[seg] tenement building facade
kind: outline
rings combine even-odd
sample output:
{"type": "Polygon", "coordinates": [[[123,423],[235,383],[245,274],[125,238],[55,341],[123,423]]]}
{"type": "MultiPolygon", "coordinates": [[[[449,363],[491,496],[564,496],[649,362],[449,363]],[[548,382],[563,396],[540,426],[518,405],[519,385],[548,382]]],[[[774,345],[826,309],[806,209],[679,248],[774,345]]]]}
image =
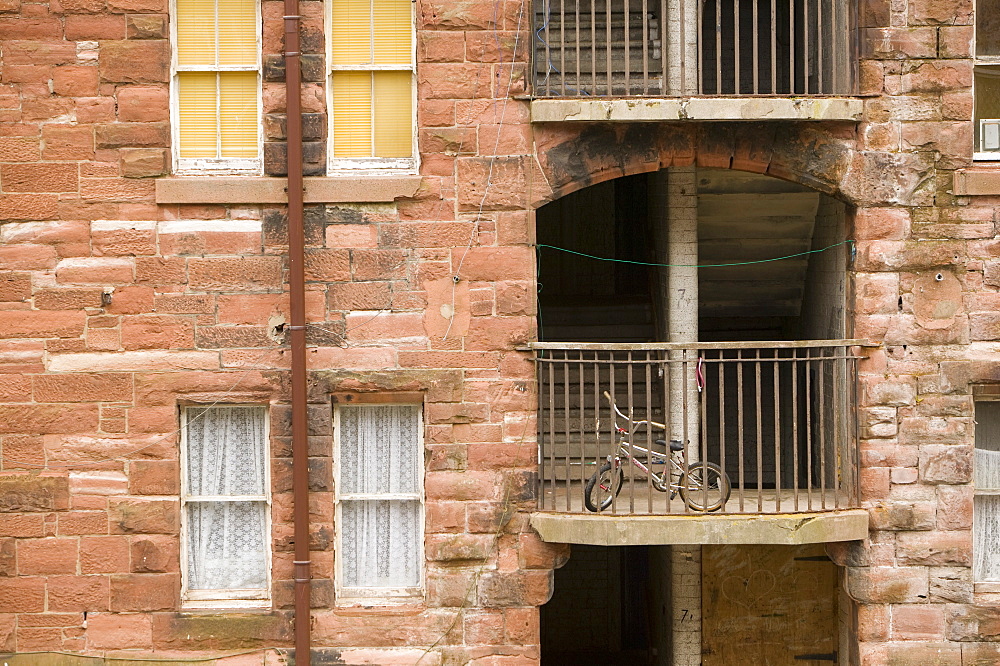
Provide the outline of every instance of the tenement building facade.
{"type": "Polygon", "coordinates": [[[0,656],[5,664],[167,663],[469,665],[624,663],[658,665],[966,666],[1000,664],[1000,0],[937,0],[0,0],[0,656]]]}

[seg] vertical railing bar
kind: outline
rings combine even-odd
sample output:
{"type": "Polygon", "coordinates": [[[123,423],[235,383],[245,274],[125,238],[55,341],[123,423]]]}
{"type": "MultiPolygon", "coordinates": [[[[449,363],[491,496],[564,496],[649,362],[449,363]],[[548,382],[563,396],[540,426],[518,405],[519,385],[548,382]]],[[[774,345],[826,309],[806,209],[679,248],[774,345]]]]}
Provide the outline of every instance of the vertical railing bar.
{"type": "Polygon", "coordinates": [[[803,6],[803,34],[802,38],[804,46],[803,51],[803,77],[804,85],[803,90],[804,94],[809,94],[809,87],[810,33],[809,10],[810,0],[802,0],[803,6]]]}
{"type": "MultiPolygon", "coordinates": [[[[690,465],[688,450],[689,448],[689,404],[687,387],[688,367],[688,349],[683,349],[681,356],[681,375],[680,384],[682,388],[681,392],[682,400],[682,427],[683,459],[681,475],[682,477],[690,465]]],[[[690,509],[685,502],[685,511],[690,513],[690,509]]]]}
{"type": "Polygon", "coordinates": [[[571,465],[571,420],[570,395],[569,358],[570,354],[569,350],[564,350],[562,367],[563,381],[563,417],[565,442],[564,447],[564,472],[566,487],[566,499],[565,503],[567,512],[571,511],[571,488],[572,484],[571,465]]]}
{"type": "Polygon", "coordinates": [[[597,0],[591,0],[590,4],[591,16],[591,71],[592,89],[596,95],[598,90],[597,75],[597,19],[597,0]]]}
{"type": "Polygon", "coordinates": [[[823,4],[824,0],[817,0],[816,24],[817,28],[817,90],[818,94],[825,94],[828,92],[824,87],[824,41],[823,4]]]}
{"type": "Polygon", "coordinates": [[[580,453],[580,475],[581,489],[585,488],[587,479],[588,457],[586,449],[587,445],[587,440],[586,415],[587,411],[585,397],[585,385],[586,367],[584,362],[585,358],[585,352],[581,349],[578,355],[578,370],[579,376],[578,387],[579,409],[580,453]]]}
{"type": "Polygon", "coordinates": [[[630,32],[631,26],[631,21],[630,10],[631,0],[624,0],[624,26],[623,30],[624,42],[624,89],[623,93],[626,97],[632,93],[630,81],[631,67],[631,36],[630,32]]]}
{"type": "Polygon", "coordinates": [[[686,68],[686,56],[687,46],[686,23],[686,13],[685,0],[679,0],[679,12],[680,16],[679,27],[679,47],[678,52],[680,72],[680,93],[687,95],[686,68]]]}
{"type": "Polygon", "coordinates": [[[821,509],[826,510],[826,443],[825,422],[824,415],[826,410],[825,393],[826,368],[830,362],[821,359],[826,355],[826,349],[821,349],[818,376],[819,380],[817,390],[818,395],[817,410],[817,424],[818,444],[820,451],[820,475],[821,497],[821,509]]]}
{"type": "Polygon", "coordinates": [[[745,421],[744,408],[743,353],[743,349],[737,349],[737,387],[738,445],[739,505],[740,513],[744,512],[744,492],[745,478],[744,445],[744,431],[745,421]]]}
{"type": "MultiPolygon", "coordinates": [[[[625,376],[628,388],[628,426],[628,511],[630,516],[635,513],[635,466],[632,462],[635,458],[635,444],[632,440],[635,433],[635,395],[632,389],[632,383],[633,379],[632,370],[632,353],[630,350],[625,358],[629,361],[625,368],[625,376]]],[[[629,0],[625,0],[627,5],[629,0]]]]}
{"type": "Polygon", "coordinates": [[[842,373],[846,378],[846,372],[841,371],[842,367],[846,368],[849,362],[848,356],[850,351],[847,347],[833,350],[843,352],[844,359],[832,361],[831,372],[832,372],[830,421],[833,438],[832,446],[834,458],[835,509],[841,508],[841,495],[844,494],[843,502],[845,507],[850,505],[848,480],[849,476],[849,471],[846,466],[849,451],[847,444],[848,438],[843,435],[850,433],[849,428],[843,428],[838,424],[836,415],[844,412],[838,411],[840,394],[842,390],[846,393],[847,385],[839,380],[842,373]]]}
{"type": "MultiPolygon", "coordinates": [[[[610,420],[612,437],[612,447],[611,451],[612,459],[612,488],[614,488],[614,475],[616,471],[614,467],[614,460],[619,457],[618,444],[618,434],[615,427],[617,423],[615,409],[617,402],[614,355],[614,351],[610,353],[609,374],[609,393],[611,397],[609,407],[610,412],[609,416],[610,420]]],[[[617,493],[612,492],[611,513],[617,515],[617,493]]],[[[621,465],[629,465],[629,461],[622,461],[621,465]]],[[[624,484],[624,477],[622,481],[624,484]]]]}
{"type": "Polygon", "coordinates": [[[734,94],[738,95],[741,94],[740,80],[741,58],[740,29],[740,0],[734,0],[734,87],[734,94]]]}
{"type": "MultiPolygon", "coordinates": [[[[647,425],[646,449],[651,452],[647,455],[649,460],[648,465],[650,472],[647,476],[647,486],[646,490],[648,507],[646,512],[653,514],[653,482],[652,475],[654,471],[653,464],[653,445],[655,438],[652,427],[647,425]]],[[[653,420],[651,370],[652,370],[651,357],[651,353],[648,349],[646,352],[645,373],[645,411],[647,420],[653,420]]]]}
{"type": "Polygon", "coordinates": [[[777,21],[776,4],[777,0],[771,0],[771,19],[770,23],[771,33],[770,41],[771,51],[770,65],[771,73],[771,85],[770,94],[777,95],[777,52],[776,37],[777,21]]]}
{"type": "Polygon", "coordinates": [[[642,37],[643,43],[642,48],[643,58],[642,56],[643,78],[642,90],[644,95],[649,95],[649,46],[650,38],[649,21],[650,15],[648,9],[648,0],[642,0],[642,37]]]}
{"type": "Polygon", "coordinates": [[[756,398],[755,402],[756,448],[757,482],[757,510],[759,514],[763,511],[763,458],[762,454],[763,444],[762,404],[761,395],[761,350],[758,348],[755,355],[755,378],[756,398]]]}
{"type": "MultiPolygon", "coordinates": [[[[701,449],[700,462],[705,465],[702,469],[702,506],[708,506],[708,471],[707,464],[709,461],[708,451],[707,422],[707,392],[703,386],[699,391],[700,425],[700,437],[701,449]]],[[[701,356],[702,352],[698,349],[698,358],[696,361],[696,365],[701,362],[701,356]]]]}
{"type": "Polygon", "coordinates": [[[722,79],[722,17],[721,0],[715,0],[715,16],[716,26],[715,37],[716,59],[716,89],[715,94],[720,95],[724,94],[722,79]]]}
{"type": "Polygon", "coordinates": [[[576,57],[575,80],[575,95],[580,96],[583,86],[582,81],[581,47],[580,30],[581,19],[580,10],[580,4],[579,1],[574,4],[574,12],[575,22],[574,26],[576,49],[575,47],[576,57]]]}
{"type": "Polygon", "coordinates": [[[556,379],[555,368],[555,358],[550,358],[547,364],[549,371],[548,391],[549,397],[549,408],[547,416],[549,421],[549,473],[552,474],[552,508],[556,508],[556,493],[558,492],[556,488],[556,449],[555,445],[556,439],[556,398],[555,383],[556,379]]]}
{"type": "Polygon", "coordinates": [[[705,46],[703,39],[703,27],[704,17],[703,15],[705,3],[699,1],[697,13],[697,41],[696,45],[697,63],[697,90],[698,94],[704,94],[704,81],[703,62],[704,58],[703,53],[705,46]]]}
{"type": "Polygon", "coordinates": [[[670,487],[673,475],[672,454],[669,447],[672,433],[672,427],[670,411],[670,396],[671,366],[667,361],[668,353],[662,353],[660,357],[660,367],[662,375],[663,421],[665,427],[664,436],[667,443],[667,462],[664,473],[668,490],[666,499],[667,513],[672,513],[672,491],[670,487]]]}
{"type": "Polygon", "coordinates": [[[812,356],[810,349],[805,350],[806,361],[805,384],[804,390],[805,394],[805,426],[806,448],[806,458],[808,462],[806,481],[807,481],[807,509],[811,511],[813,502],[813,484],[812,473],[813,467],[812,438],[812,384],[811,380],[812,362],[811,360],[812,356]]]}
{"type": "Polygon", "coordinates": [[[545,493],[546,480],[545,455],[547,448],[543,416],[545,412],[544,407],[545,390],[544,371],[544,366],[541,362],[541,356],[544,352],[536,351],[534,357],[535,369],[538,380],[537,406],[538,418],[537,428],[538,436],[538,442],[537,459],[539,468],[538,483],[538,494],[540,509],[549,508],[545,493]]]}
{"type": "MultiPolygon", "coordinates": [[[[660,5],[660,20],[659,20],[661,64],[661,87],[660,94],[665,96],[677,93],[670,89],[668,84],[669,80],[669,72],[668,68],[669,62],[668,53],[672,47],[670,42],[673,38],[669,29],[670,23],[668,19],[667,0],[661,0],[660,5]]],[[[700,10],[699,12],[699,23],[700,21],[700,10]]]]}
{"type": "Polygon", "coordinates": [[[774,350],[775,360],[773,364],[774,421],[774,426],[775,476],[775,494],[776,502],[775,511],[780,514],[781,504],[781,474],[782,470],[780,445],[781,441],[780,404],[781,406],[780,396],[781,392],[779,363],[777,357],[781,354],[780,350],[774,350]]]}
{"type": "Polygon", "coordinates": [[[566,97],[566,80],[567,76],[566,71],[566,36],[565,13],[565,4],[567,0],[559,0],[560,41],[559,43],[560,65],[560,88],[561,96],[566,97]]]}
{"type": "Polygon", "coordinates": [[[607,96],[613,96],[612,81],[612,73],[613,69],[612,60],[612,5],[611,0],[605,0],[606,8],[605,40],[606,62],[606,69],[605,74],[606,80],[607,96]]]}
{"type": "MultiPolygon", "coordinates": [[[[602,406],[601,397],[601,368],[599,356],[598,352],[593,352],[593,363],[594,381],[593,385],[594,415],[594,434],[595,450],[594,473],[599,473],[603,458],[600,444],[601,438],[601,418],[600,418],[602,406]]],[[[610,454],[614,452],[613,448],[607,452],[610,454]]],[[[614,445],[614,439],[612,436],[612,448],[614,445]]]]}
{"type": "Polygon", "coordinates": [[[752,73],[753,83],[753,94],[759,94],[759,35],[758,0],[751,0],[752,14],[752,63],[753,69],[752,73]]]}
{"type": "Polygon", "coordinates": [[[552,39],[550,22],[551,8],[551,0],[543,0],[544,17],[543,18],[544,39],[545,69],[544,79],[545,89],[545,96],[551,96],[551,81],[550,77],[551,61],[551,39],[552,39]]]}
{"type": "Polygon", "coordinates": [[[724,473],[727,474],[726,441],[725,416],[725,363],[722,362],[725,356],[725,350],[719,350],[718,376],[719,414],[719,433],[720,459],[719,464],[724,473]]]}
{"type": "Polygon", "coordinates": [[[846,434],[849,439],[850,453],[849,469],[852,475],[852,488],[853,496],[851,506],[856,507],[860,506],[861,498],[860,453],[859,445],[860,433],[860,420],[855,412],[858,404],[858,362],[853,358],[845,368],[848,373],[844,381],[850,392],[848,398],[850,402],[846,405],[841,405],[851,417],[851,430],[846,434]]]}
{"type": "Polygon", "coordinates": [[[798,427],[798,380],[799,364],[798,359],[799,355],[798,350],[793,349],[792,375],[791,379],[792,387],[792,395],[791,402],[792,412],[791,416],[792,430],[793,474],[793,504],[795,512],[799,510],[799,450],[798,427]]]}
{"type": "Polygon", "coordinates": [[[789,56],[788,60],[789,68],[789,88],[788,95],[795,95],[795,57],[796,53],[795,48],[795,9],[794,4],[795,0],[788,0],[789,8],[789,56]]]}

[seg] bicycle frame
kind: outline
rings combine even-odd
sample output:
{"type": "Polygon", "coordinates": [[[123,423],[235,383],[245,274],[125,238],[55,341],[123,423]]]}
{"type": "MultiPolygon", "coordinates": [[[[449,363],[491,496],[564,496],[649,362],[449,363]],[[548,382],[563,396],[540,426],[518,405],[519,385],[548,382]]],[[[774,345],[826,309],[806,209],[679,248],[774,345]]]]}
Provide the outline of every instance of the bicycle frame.
{"type": "Polygon", "coordinates": [[[653,487],[662,492],[669,492],[672,499],[680,488],[679,482],[684,472],[683,465],[678,461],[676,453],[670,450],[667,442],[667,451],[662,453],[633,444],[632,439],[638,429],[643,426],[665,431],[666,425],[654,421],[646,420],[634,421],[620,411],[606,390],[604,395],[617,415],[632,426],[627,430],[618,425],[617,419],[614,419],[614,427],[619,436],[617,454],[608,454],[607,459],[616,470],[621,468],[623,457],[637,467],[646,475],[651,477],[653,487]],[[633,453],[637,451],[646,455],[649,462],[649,467],[640,462],[633,453]],[[666,465],[669,460],[670,467],[657,474],[652,468],[654,464],[666,465]]]}

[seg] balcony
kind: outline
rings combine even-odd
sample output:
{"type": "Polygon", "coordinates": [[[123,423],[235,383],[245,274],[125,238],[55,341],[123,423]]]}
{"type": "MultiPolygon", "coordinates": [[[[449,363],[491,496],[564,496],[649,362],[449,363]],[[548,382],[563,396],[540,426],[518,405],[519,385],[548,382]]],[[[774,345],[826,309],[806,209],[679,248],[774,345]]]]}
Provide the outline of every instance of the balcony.
{"type": "Polygon", "coordinates": [[[859,509],[858,454],[853,409],[858,340],[804,342],[663,344],[533,343],[539,386],[539,472],[538,509],[531,522],[547,541],[611,545],[727,543],[813,543],[865,538],[868,512],[859,509]]]}
{"type": "Polygon", "coordinates": [[[860,100],[853,99],[855,61],[851,12],[848,0],[535,0],[532,120],[539,122],[591,120],[858,120],[861,111],[860,100]]]}

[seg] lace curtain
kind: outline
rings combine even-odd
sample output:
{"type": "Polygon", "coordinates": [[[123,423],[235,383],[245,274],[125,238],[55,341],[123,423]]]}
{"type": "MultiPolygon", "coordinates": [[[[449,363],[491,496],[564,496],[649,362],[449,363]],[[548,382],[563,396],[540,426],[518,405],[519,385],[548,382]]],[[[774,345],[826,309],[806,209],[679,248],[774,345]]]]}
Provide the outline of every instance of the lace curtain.
{"type": "MultiPolygon", "coordinates": [[[[975,496],[974,509],[974,543],[973,547],[974,559],[974,575],[976,581],[1000,581],[1000,496],[983,494],[975,496]]],[[[1000,452],[977,448],[975,452],[974,469],[974,478],[977,491],[990,490],[1000,490],[1000,452]]]]}
{"type": "Polygon", "coordinates": [[[264,590],[267,584],[266,481],[266,434],[265,407],[214,407],[187,409],[186,523],[187,527],[187,588],[193,590],[264,590]],[[242,496],[240,500],[218,499],[226,496],[242,496]]]}
{"type": "Polygon", "coordinates": [[[339,486],[342,584],[346,588],[396,588],[415,587],[420,584],[420,564],[422,559],[420,487],[421,461],[419,408],[414,406],[391,405],[340,407],[339,486]],[[379,495],[393,495],[382,500],[379,495]]]}

